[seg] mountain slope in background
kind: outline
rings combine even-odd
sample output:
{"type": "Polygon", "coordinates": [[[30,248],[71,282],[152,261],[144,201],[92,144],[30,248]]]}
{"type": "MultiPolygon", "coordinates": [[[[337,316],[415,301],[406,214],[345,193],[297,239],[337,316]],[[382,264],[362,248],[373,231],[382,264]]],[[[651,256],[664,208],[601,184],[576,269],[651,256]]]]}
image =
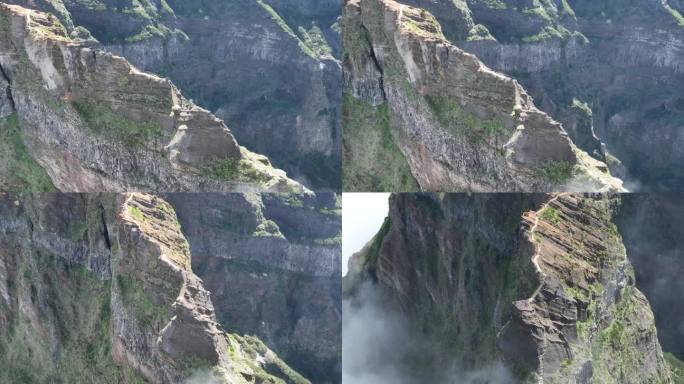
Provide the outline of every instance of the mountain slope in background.
{"type": "MultiPolygon", "coordinates": [[[[389,323],[401,324],[398,338],[403,341],[392,350],[368,344],[369,365],[350,359],[360,365],[344,374],[354,375],[358,368],[388,373],[399,379],[385,382],[448,381],[451,376],[477,382],[622,383],[672,383],[672,373],[659,344],[654,317],[648,301],[635,284],[634,270],[627,256],[618,227],[613,222],[621,197],[606,195],[454,195],[400,194],[391,198],[389,216],[376,237],[350,260],[349,273],[344,282],[345,296],[353,313],[361,313],[369,306],[389,323]],[[379,299],[369,300],[368,286],[379,299]]],[[[661,321],[674,318],[663,312],[661,321]]]]}
{"type": "Polygon", "coordinates": [[[303,198],[292,195],[264,194],[203,194],[201,198],[190,198],[185,194],[172,194],[165,196],[176,210],[183,230],[188,239],[193,257],[193,269],[203,280],[206,288],[211,292],[218,319],[231,332],[256,335],[294,368],[316,383],[341,383],[341,244],[341,224],[340,203],[335,195],[319,193],[315,198],[303,198]]]}
{"type": "Polygon", "coordinates": [[[12,0],[8,2],[47,11],[59,17],[71,35],[93,36],[107,50],[123,56],[140,68],[168,77],[196,102],[230,123],[238,141],[273,160],[274,164],[311,188],[322,189],[339,189],[341,135],[339,117],[341,94],[341,69],[337,59],[340,50],[339,19],[341,5],[339,0],[314,1],[310,0],[292,1],[269,0],[229,1],[103,0],[91,1],[69,0],[12,0]]]}

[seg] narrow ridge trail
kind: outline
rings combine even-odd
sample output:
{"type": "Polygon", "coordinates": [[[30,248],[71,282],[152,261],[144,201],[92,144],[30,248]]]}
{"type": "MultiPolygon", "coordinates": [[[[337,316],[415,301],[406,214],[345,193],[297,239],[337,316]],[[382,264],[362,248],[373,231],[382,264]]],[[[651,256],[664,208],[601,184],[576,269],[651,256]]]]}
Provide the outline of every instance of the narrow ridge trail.
{"type": "Polygon", "coordinates": [[[534,300],[541,290],[544,284],[545,275],[540,266],[539,265],[539,259],[541,251],[541,243],[535,239],[534,235],[539,223],[540,217],[544,210],[545,210],[554,202],[567,193],[560,193],[555,196],[543,205],[539,210],[535,211],[534,216],[534,222],[528,234],[528,238],[531,242],[535,244],[535,252],[532,258],[532,262],[536,268],[537,272],[540,276],[540,284],[532,295],[528,300],[531,304],[534,300]]]}

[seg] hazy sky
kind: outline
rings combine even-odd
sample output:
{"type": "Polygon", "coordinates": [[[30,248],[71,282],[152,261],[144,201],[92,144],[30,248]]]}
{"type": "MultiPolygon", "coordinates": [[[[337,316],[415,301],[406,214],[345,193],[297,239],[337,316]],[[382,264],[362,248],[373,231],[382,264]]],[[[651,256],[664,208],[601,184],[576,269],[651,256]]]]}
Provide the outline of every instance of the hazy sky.
{"type": "Polygon", "coordinates": [[[388,213],[388,203],[389,193],[343,193],[342,200],[343,220],[342,229],[343,275],[347,274],[347,263],[352,254],[358,251],[377,233],[381,226],[384,219],[388,213]]]}

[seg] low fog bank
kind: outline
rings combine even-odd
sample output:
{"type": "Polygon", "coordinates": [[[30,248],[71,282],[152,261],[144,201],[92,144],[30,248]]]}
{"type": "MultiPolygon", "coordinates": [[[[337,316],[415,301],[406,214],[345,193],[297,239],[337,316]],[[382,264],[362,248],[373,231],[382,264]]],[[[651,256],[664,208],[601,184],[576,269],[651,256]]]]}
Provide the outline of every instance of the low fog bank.
{"type": "Polygon", "coordinates": [[[381,295],[374,285],[367,283],[359,289],[354,297],[343,301],[343,383],[348,384],[404,384],[427,383],[454,384],[506,384],[514,382],[506,368],[499,362],[479,371],[465,372],[456,368],[456,362],[450,362],[448,357],[441,354],[436,345],[414,328],[412,328],[401,314],[384,308],[381,295]]]}
{"type": "Polygon", "coordinates": [[[654,312],[660,343],[665,351],[673,353],[680,359],[684,359],[684,277],[684,214],[684,194],[629,194],[623,196],[619,213],[616,219],[627,253],[635,269],[637,287],[646,295],[654,312]]]}

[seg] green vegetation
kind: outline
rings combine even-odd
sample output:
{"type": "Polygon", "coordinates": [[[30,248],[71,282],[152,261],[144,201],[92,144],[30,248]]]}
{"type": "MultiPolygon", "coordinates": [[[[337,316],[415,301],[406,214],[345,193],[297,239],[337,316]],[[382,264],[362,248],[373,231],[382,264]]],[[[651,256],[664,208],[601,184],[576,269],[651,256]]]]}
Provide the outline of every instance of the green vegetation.
{"type": "Polygon", "coordinates": [[[87,126],[96,133],[117,139],[130,146],[141,146],[154,139],[161,137],[163,132],[161,125],[157,122],[138,122],[121,115],[114,112],[111,107],[103,103],[99,103],[82,101],[75,101],[71,104],[77,112],[83,119],[87,126]]]}
{"type": "Polygon", "coordinates": [[[491,40],[496,40],[491,34],[487,27],[481,24],[476,24],[469,32],[468,41],[491,40]]]}
{"type": "Polygon", "coordinates": [[[391,227],[391,221],[389,217],[386,217],[379,231],[375,236],[372,241],[371,245],[366,253],[364,261],[364,269],[368,269],[371,274],[374,275],[376,271],[377,266],[377,262],[383,242],[391,227]]]}
{"type": "Polygon", "coordinates": [[[203,175],[209,178],[222,181],[229,180],[234,180],[238,179],[240,159],[228,158],[223,159],[217,159],[210,162],[203,169],[203,175]]]}
{"type": "Polygon", "coordinates": [[[406,14],[404,14],[405,18],[403,25],[411,31],[418,35],[431,38],[444,38],[443,32],[440,24],[432,14],[425,10],[420,13],[420,18],[408,18],[406,14]]]}
{"type": "Polygon", "coordinates": [[[275,237],[284,239],[285,237],[281,232],[279,226],[274,221],[270,220],[265,220],[257,226],[256,230],[253,235],[257,237],[275,237]]]}
{"type": "Polygon", "coordinates": [[[574,166],[572,163],[565,161],[552,161],[543,166],[539,171],[539,176],[545,179],[550,182],[557,183],[563,183],[568,181],[572,177],[574,170],[574,166]]]}
{"type": "MultiPolygon", "coordinates": [[[[134,20],[141,25],[139,32],[131,34],[131,30],[118,30],[115,23],[105,23],[100,28],[93,30],[103,42],[110,42],[125,41],[131,43],[141,41],[155,37],[163,38],[174,35],[187,39],[183,31],[171,28],[164,23],[165,19],[174,17],[175,13],[165,0],[156,1],[148,0],[130,0],[126,2],[117,2],[113,4],[98,0],[70,0],[92,12],[105,13],[120,13],[134,20]]],[[[48,0],[58,11],[63,22],[73,27],[72,16],[59,0],[48,0]]]]}
{"type": "Polygon", "coordinates": [[[669,3],[663,2],[663,6],[672,16],[676,21],[679,26],[684,28],[684,17],[679,11],[668,4],[669,3]]]}
{"type": "Polygon", "coordinates": [[[479,0],[480,3],[491,9],[501,9],[499,10],[507,9],[507,4],[502,0],[479,0]]]}
{"type": "Polygon", "coordinates": [[[83,221],[74,221],[69,223],[69,238],[74,241],[82,240],[85,236],[87,232],[88,228],[88,224],[85,220],[83,221]]]}
{"type": "Polygon", "coordinates": [[[203,176],[216,181],[241,182],[252,182],[259,183],[268,181],[269,177],[267,175],[255,168],[253,164],[246,160],[237,158],[225,158],[223,159],[215,159],[207,163],[202,167],[201,172],[203,176]]]}
{"type": "MultiPolygon", "coordinates": [[[[644,340],[657,338],[654,325],[649,329],[642,329],[634,325],[634,319],[652,318],[648,304],[644,296],[632,286],[624,287],[619,295],[620,299],[615,305],[612,322],[607,327],[603,329],[593,341],[592,350],[592,358],[595,363],[594,368],[596,382],[627,382],[626,378],[641,373],[639,369],[644,363],[645,355],[638,347],[644,340]]],[[[642,382],[646,383],[659,382],[656,377],[642,377],[642,382]]],[[[595,322],[601,324],[598,317],[595,317],[595,322]]]]}
{"type": "Polygon", "coordinates": [[[203,372],[213,367],[215,365],[208,360],[198,357],[194,357],[183,362],[183,367],[182,365],[181,370],[185,375],[190,376],[196,372],[203,372]]]}
{"type": "Polygon", "coordinates": [[[103,11],[107,9],[107,6],[105,2],[100,0],[71,0],[78,4],[88,9],[96,11],[103,11]]]}
{"type": "Polygon", "coordinates": [[[129,208],[132,216],[136,219],[140,221],[144,221],[145,220],[145,216],[141,209],[136,206],[132,205],[130,205],[129,208]]]}
{"type": "Polygon", "coordinates": [[[625,341],[625,324],[622,319],[616,319],[611,325],[610,327],[605,330],[601,335],[602,341],[608,342],[615,349],[621,349],[625,341]]]}
{"type": "Polygon", "coordinates": [[[98,280],[90,271],[79,265],[65,264],[58,256],[36,254],[19,256],[21,272],[14,276],[10,275],[10,297],[24,298],[21,309],[6,310],[0,303],[7,322],[0,332],[0,383],[43,383],[119,383],[142,384],[146,382],[141,376],[129,368],[118,366],[112,359],[111,333],[110,282],[98,280]]]}
{"type": "Polygon", "coordinates": [[[51,180],[45,171],[34,159],[29,153],[23,139],[21,125],[17,114],[16,113],[4,119],[0,119],[0,166],[2,178],[0,178],[0,188],[7,191],[36,192],[50,192],[56,190],[51,180]]]}
{"type": "Polygon", "coordinates": [[[526,43],[530,43],[542,41],[555,38],[562,39],[571,36],[571,33],[565,27],[561,26],[553,27],[555,26],[545,26],[540,32],[535,35],[523,37],[522,41],[526,43]]]}
{"type": "Polygon", "coordinates": [[[621,235],[619,231],[619,229],[615,223],[610,222],[608,226],[608,231],[611,237],[618,239],[621,239],[621,235]]]}
{"type": "Polygon", "coordinates": [[[362,255],[363,259],[357,264],[353,266],[354,268],[345,277],[343,281],[343,291],[344,295],[350,295],[358,288],[358,284],[369,275],[371,279],[375,280],[376,278],[375,274],[377,269],[377,262],[382,244],[391,227],[391,221],[389,217],[386,217],[378,233],[373,237],[372,242],[367,249],[363,250],[364,254],[362,255]]]}
{"type": "Polygon", "coordinates": [[[567,0],[562,0],[561,2],[562,8],[561,12],[564,14],[573,18],[577,17],[576,16],[575,12],[570,5],[567,0]]]}
{"type": "Polygon", "coordinates": [[[328,57],[332,57],[332,49],[325,38],[324,34],[318,26],[314,25],[313,27],[307,30],[300,26],[298,30],[302,39],[303,43],[311,49],[315,53],[317,57],[321,58],[328,57]]]}
{"type": "Polygon", "coordinates": [[[341,245],[342,243],[342,238],[341,234],[334,237],[329,238],[321,239],[320,238],[314,239],[314,243],[320,245],[326,246],[330,246],[341,245]]]}
{"type": "Polygon", "coordinates": [[[674,384],[684,384],[684,362],[678,359],[674,354],[665,352],[664,356],[666,360],[669,364],[671,368],[673,374],[673,378],[674,384]]]}
{"type": "Polygon", "coordinates": [[[390,190],[399,192],[417,191],[419,187],[412,174],[405,157],[396,144],[391,131],[389,106],[385,104],[378,106],[373,106],[346,93],[343,100],[343,125],[345,131],[343,137],[343,160],[344,166],[342,170],[344,189],[350,191],[385,191],[390,190]]]}
{"type": "Polygon", "coordinates": [[[145,326],[149,326],[163,324],[167,323],[170,319],[170,314],[168,308],[155,304],[149,296],[145,292],[144,283],[134,277],[118,275],[117,282],[122,298],[124,305],[131,309],[138,320],[145,326]]]}
{"type": "Polygon", "coordinates": [[[270,354],[267,347],[258,337],[249,335],[241,336],[234,334],[229,334],[229,352],[232,360],[238,364],[243,364],[249,367],[254,372],[255,382],[267,384],[311,384],[310,382],[290,367],[278,357],[274,355],[268,357],[263,365],[254,362],[270,354]],[[237,351],[241,351],[245,356],[241,356],[237,351]],[[286,380],[279,378],[284,376],[286,380]]]}
{"type": "Polygon", "coordinates": [[[572,108],[578,109],[582,111],[587,117],[591,117],[593,116],[593,112],[592,110],[587,103],[580,100],[576,98],[573,98],[572,104],[572,108]]]}
{"type": "Polygon", "coordinates": [[[317,52],[312,49],[312,48],[299,38],[299,37],[281,16],[268,4],[262,0],[256,0],[257,4],[267,11],[271,17],[278,25],[284,31],[292,37],[298,41],[299,46],[303,52],[312,58],[317,60],[321,59],[317,52]]]}
{"type": "Polygon", "coordinates": [[[540,216],[543,220],[553,224],[558,224],[560,221],[560,215],[558,210],[550,206],[548,207],[542,211],[540,216]]]}
{"type": "Polygon", "coordinates": [[[522,12],[524,14],[534,16],[550,22],[554,20],[553,15],[539,0],[533,0],[534,6],[523,9],[522,12]]]}
{"type": "Polygon", "coordinates": [[[475,115],[466,111],[455,101],[449,97],[433,96],[425,96],[426,100],[433,111],[440,124],[455,134],[465,136],[472,143],[482,143],[495,138],[506,135],[508,132],[501,120],[497,118],[487,119],[482,119],[475,115]]]}

